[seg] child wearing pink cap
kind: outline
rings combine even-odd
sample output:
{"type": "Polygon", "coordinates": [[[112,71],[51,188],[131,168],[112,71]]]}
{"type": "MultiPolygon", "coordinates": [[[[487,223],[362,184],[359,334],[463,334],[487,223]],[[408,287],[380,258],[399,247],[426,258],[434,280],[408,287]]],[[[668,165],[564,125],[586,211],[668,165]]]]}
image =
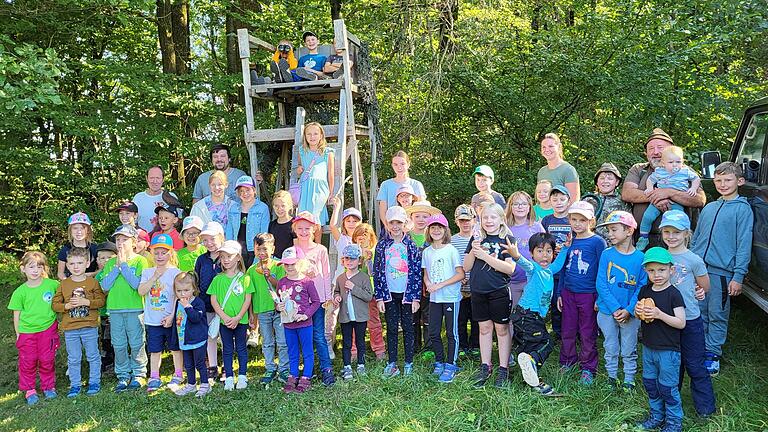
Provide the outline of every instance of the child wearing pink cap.
{"type": "Polygon", "coordinates": [[[316,311],[321,310],[321,302],[312,280],[306,275],[305,271],[309,266],[301,247],[291,247],[284,250],[280,263],[284,266],[286,276],[278,281],[277,288],[278,301],[275,308],[281,313],[281,319],[284,329],[289,361],[289,368],[290,374],[282,390],[287,393],[302,393],[310,389],[312,373],[314,368],[313,337],[313,321],[316,311]],[[302,376],[299,378],[299,367],[300,353],[303,358],[304,364],[302,376]]]}
{"type": "Polygon", "coordinates": [[[598,364],[597,341],[598,326],[595,305],[597,298],[596,282],[600,257],[606,247],[605,241],[592,232],[595,221],[593,205],[585,201],[579,201],[572,204],[568,211],[569,221],[573,238],[559,282],[560,286],[560,296],[557,300],[558,309],[562,312],[562,327],[561,331],[562,343],[560,361],[562,368],[570,368],[578,363],[581,370],[580,383],[584,385],[592,385],[598,364]],[[577,336],[580,342],[580,351],[577,356],[577,336]]]}
{"type": "Polygon", "coordinates": [[[443,214],[438,214],[429,217],[426,222],[429,246],[423,251],[422,265],[426,290],[429,294],[429,334],[431,346],[435,353],[435,362],[433,374],[439,377],[439,381],[445,383],[452,382],[457,371],[456,363],[458,356],[459,346],[457,338],[458,328],[458,318],[461,299],[461,282],[464,278],[464,272],[458,251],[451,243],[451,235],[447,219],[443,214]],[[448,356],[444,354],[441,334],[444,321],[447,340],[448,356]]]}

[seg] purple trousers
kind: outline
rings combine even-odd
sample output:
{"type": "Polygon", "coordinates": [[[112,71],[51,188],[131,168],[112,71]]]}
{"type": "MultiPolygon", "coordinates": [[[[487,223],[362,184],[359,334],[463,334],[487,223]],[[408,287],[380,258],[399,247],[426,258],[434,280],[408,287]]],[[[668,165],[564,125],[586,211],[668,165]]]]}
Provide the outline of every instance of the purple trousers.
{"type": "Polygon", "coordinates": [[[562,328],[561,332],[562,344],[560,355],[560,365],[569,367],[579,362],[581,370],[589,371],[594,375],[597,370],[598,359],[597,342],[598,329],[597,320],[597,313],[594,308],[597,297],[597,293],[573,293],[566,288],[561,291],[562,305],[562,328]],[[581,349],[577,356],[577,336],[580,343],[581,349]]]}

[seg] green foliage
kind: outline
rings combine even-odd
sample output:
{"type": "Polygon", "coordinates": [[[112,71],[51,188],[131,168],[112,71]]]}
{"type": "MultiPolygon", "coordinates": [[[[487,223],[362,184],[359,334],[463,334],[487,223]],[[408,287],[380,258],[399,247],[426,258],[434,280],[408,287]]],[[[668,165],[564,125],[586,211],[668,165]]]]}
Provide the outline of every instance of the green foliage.
{"type": "MultiPolygon", "coordinates": [[[[380,109],[384,153],[378,179],[391,176],[387,157],[399,148],[408,151],[415,162],[411,174],[424,182],[431,200],[445,210],[467,200],[474,190],[470,175],[474,166],[487,162],[497,171],[496,189],[507,195],[521,188],[532,192],[536,171],[544,162],[538,154],[538,139],[553,130],[563,137],[567,159],[576,166],[584,180],[582,190],[590,190],[593,171],[608,159],[624,170],[641,159],[642,142],[653,127],[662,126],[687,150],[687,158],[695,167],[700,150],[728,148],[745,105],[768,92],[768,13],[760,0],[649,2],[622,0],[568,3],[470,0],[460,1],[453,32],[454,53],[439,51],[440,10],[431,4],[412,0],[345,1],[342,12],[349,30],[369,45],[380,109]]],[[[332,36],[329,2],[324,0],[247,2],[232,0],[191,2],[190,23],[192,49],[189,75],[161,74],[154,1],[98,0],[15,0],[0,7],[0,158],[0,249],[17,253],[32,245],[54,251],[63,240],[65,215],[81,209],[94,218],[99,239],[117,223],[110,208],[144,188],[144,170],[156,162],[170,169],[166,184],[188,202],[195,176],[209,168],[208,149],[213,142],[233,144],[235,167],[248,168],[248,154],[242,142],[243,110],[239,102],[239,74],[227,75],[227,18],[248,24],[251,34],[273,43],[285,37],[297,43],[303,30],[314,29],[326,43],[332,36]]],[[[258,148],[266,178],[273,183],[279,145],[265,144],[258,148]]],[[[274,127],[274,106],[259,105],[255,120],[260,127],[274,127]]],[[[263,72],[269,53],[259,51],[251,60],[263,72]]]]}

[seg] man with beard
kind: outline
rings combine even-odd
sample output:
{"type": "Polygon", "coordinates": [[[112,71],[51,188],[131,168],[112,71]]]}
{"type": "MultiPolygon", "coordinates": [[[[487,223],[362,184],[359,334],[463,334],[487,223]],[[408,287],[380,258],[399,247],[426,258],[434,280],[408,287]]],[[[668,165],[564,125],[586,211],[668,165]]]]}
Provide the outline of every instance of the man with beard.
{"type": "Polygon", "coordinates": [[[210,195],[209,179],[214,170],[219,170],[224,172],[227,176],[228,181],[227,194],[230,198],[239,202],[239,200],[234,187],[238,178],[247,174],[241,170],[230,166],[230,160],[231,158],[229,146],[221,144],[216,144],[211,148],[210,155],[214,169],[203,173],[196,180],[193,193],[193,204],[206,196],[210,195]]]}
{"type": "MultiPolygon", "coordinates": [[[[661,163],[662,151],[669,146],[674,144],[672,138],[660,128],[655,128],[645,144],[646,162],[636,164],[631,167],[623,183],[621,194],[622,201],[632,204],[632,213],[639,225],[645,210],[650,205],[655,205],[662,213],[670,209],[670,202],[673,201],[683,206],[688,213],[690,208],[702,208],[706,202],[705,193],[700,186],[695,196],[690,196],[684,191],[669,189],[656,188],[649,195],[645,194],[644,189],[647,179],[661,163]]],[[[649,238],[649,247],[661,245],[660,232],[658,228],[659,220],[656,220],[652,226],[649,238]]]]}

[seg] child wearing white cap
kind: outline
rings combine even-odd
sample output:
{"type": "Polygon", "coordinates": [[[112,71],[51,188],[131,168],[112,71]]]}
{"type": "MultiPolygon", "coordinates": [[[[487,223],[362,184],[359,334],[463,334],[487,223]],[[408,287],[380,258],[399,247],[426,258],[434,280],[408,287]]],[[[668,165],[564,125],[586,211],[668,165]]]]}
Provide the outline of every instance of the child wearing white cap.
{"type": "Polygon", "coordinates": [[[92,223],[87,214],[79,212],[69,216],[67,230],[68,242],[60,248],[58,253],[57,278],[62,280],[70,276],[70,273],[66,267],[67,254],[70,249],[74,247],[81,247],[89,250],[91,258],[87,264],[86,272],[86,276],[93,277],[98,272],[98,268],[96,260],[98,253],[97,248],[97,244],[93,242],[93,236],[92,223]]]}
{"type": "Polygon", "coordinates": [[[180,271],[188,271],[193,271],[197,258],[208,250],[199,243],[201,243],[200,235],[204,226],[203,220],[197,216],[189,216],[184,218],[181,233],[182,240],[184,241],[185,247],[179,250],[177,253],[180,271]]]}
{"type": "Polygon", "coordinates": [[[380,311],[385,313],[387,324],[387,341],[388,363],[384,370],[384,376],[388,378],[401,374],[397,366],[398,352],[398,326],[402,327],[404,340],[405,362],[403,371],[405,375],[411,375],[413,368],[414,340],[413,315],[420,308],[422,282],[421,253],[415,243],[404,233],[403,229],[408,220],[405,210],[397,205],[387,209],[385,216],[389,235],[377,244],[375,251],[373,274],[376,300],[380,311]]]}

